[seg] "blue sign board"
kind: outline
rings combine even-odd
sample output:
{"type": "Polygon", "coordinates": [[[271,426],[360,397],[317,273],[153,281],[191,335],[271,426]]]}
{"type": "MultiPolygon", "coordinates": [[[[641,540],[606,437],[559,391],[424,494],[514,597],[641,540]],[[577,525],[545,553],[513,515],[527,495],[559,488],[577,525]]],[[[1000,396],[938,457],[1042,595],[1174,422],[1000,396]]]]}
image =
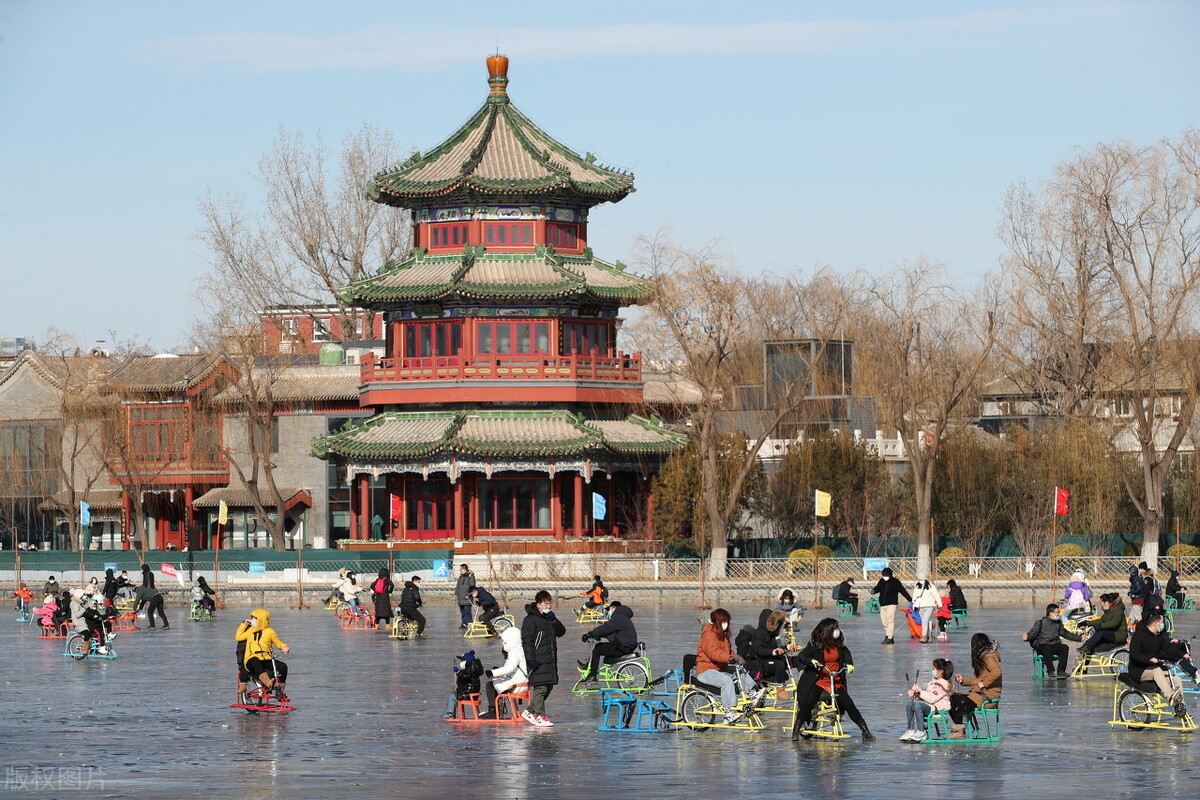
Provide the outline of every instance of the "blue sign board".
{"type": "Polygon", "coordinates": [[[117,563],[104,563],[104,569],[113,569],[115,572],[117,569],[117,563]]]}
{"type": "Polygon", "coordinates": [[[448,560],[436,560],[432,562],[433,579],[449,579],[451,573],[450,568],[451,562],[448,560]]]}
{"type": "Polygon", "coordinates": [[[266,573],[267,571],[265,562],[249,562],[248,567],[248,573],[266,573]]]}
{"type": "Polygon", "coordinates": [[[890,561],[886,558],[865,558],[863,564],[863,568],[864,572],[873,571],[880,571],[888,567],[890,561]]]}

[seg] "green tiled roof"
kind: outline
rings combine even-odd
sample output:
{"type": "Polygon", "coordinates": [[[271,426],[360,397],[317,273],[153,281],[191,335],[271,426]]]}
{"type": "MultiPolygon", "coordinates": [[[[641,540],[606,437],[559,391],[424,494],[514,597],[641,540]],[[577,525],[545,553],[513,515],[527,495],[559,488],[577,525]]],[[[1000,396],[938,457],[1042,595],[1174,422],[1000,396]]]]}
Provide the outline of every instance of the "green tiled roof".
{"type": "Polygon", "coordinates": [[[633,191],[633,174],[599,165],[592,154],[580,155],[545,133],[511,103],[506,93],[492,94],[478,111],[448,139],[425,154],[418,153],[396,167],[381,172],[367,185],[368,198],[392,206],[415,208],[443,202],[476,201],[481,199],[538,201],[590,206],[606,201],[617,202],[633,191]]]}
{"type": "Polygon", "coordinates": [[[533,411],[386,412],[360,423],[350,423],[345,429],[314,440],[312,450],[314,456],[324,458],[335,455],[362,461],[414,460],[453,454],[476,458],[546,458],[580,456],[585,453],[609,453],[620,456],[667,455],[681,447],[684,437],[665,428],[657,421],[633,415],[624,420],[593,421],[566,410],[533,411]]]}
{"type": "Polygon", "coordinates": [[[540,246],[535,253],[492,254],[480,247],[468,247],[463,254],[430,256],[424,249],[413,250],[401,261],[388,263],[374,275],[339,289],[339,297],[348,304],[368,308],[387,308],[395,304],[453,300],[472,301],[530,301],[572,299],[584,302],[614,302],[624,305],[648,302],[653,294],[653,283],[626,272],[622,263],[611,264],[595,259],[588,253],[581,256],[563,256],[540,246]]]}

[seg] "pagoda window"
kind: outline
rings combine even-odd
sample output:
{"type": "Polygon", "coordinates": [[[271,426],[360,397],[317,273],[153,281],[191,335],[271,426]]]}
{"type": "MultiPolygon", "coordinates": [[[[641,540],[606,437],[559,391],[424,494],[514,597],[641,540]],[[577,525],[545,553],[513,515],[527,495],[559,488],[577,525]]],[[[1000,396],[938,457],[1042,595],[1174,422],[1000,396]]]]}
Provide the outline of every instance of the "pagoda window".
{"type": "Polygon", "coordinates": [[[550,354],[550,326],[548,322],[479,322],[476,327],[476,345],[478,354],[550,354]]]}
{"type": "Polygon", "coordinates": [[[441,479],[411,480],[405,482],[406,527],[411,532],[444,532],[453,530],[454,524],[452,513],[453,488],[449,480],[441,479]]]}
{"type": "Polygon", "coordinates": [[[550,481],[545,479],[498,479],[478,481],[479,510],[479,529],[547,529],[551,528],[550,505],[550,481]]]}
{"type": "Polygon", "coordinates": [[[548,223],[546,227],[547,243],[557,249],[579,251],[581,247],[580,225],[573,223],[568,224],[560,223],[548,223]]]}
{"type": "Polygon", "coordinates": [[[452,248],[460,248],[468,245],[468,223],[437,223],[430,224],[428,229],[429,239],[429,250],[452,248]]]}
{"type": "MultiPolygon", "coordinates": [[[[223,463],[224,457],[221,445],[221,431],[219,419],[213,414],[199,412],[194,416],[192,457],[195,462],[214,464],[223,463]]],[[[278,428],[279,418],[273,416],[271,420],[270,438],[271,453],[279,453],[278,428]]]]}
{"type": "Polygon", "coordinates": [[[560,355],[571,355],[604,356],[610,354],[609,341],[609,324],[604,322],[567,322],[563,324],[560,351],[560,355]]]}
{"type": "Polygon", "coordinates": [[[425,323],[410,323],[405,326],[405,357],[410,358],[459,355],[462,344],[462,324],[458,321],[440,321],[425,323]]]}
{"type": "Polygon", "coordinates": [[[148,405],[130,407],[130,436],[133,452],[144,462],[168,463],[182,459],[185,454],[185,445],[188,422],[188,408],[182,405],[148,405]]]}
{"type": "Polygon", "coordinates": [[[484,243],[488,246],[512,247],[533,246],[533,222],[489,222],[484,225],[484,243]]]}

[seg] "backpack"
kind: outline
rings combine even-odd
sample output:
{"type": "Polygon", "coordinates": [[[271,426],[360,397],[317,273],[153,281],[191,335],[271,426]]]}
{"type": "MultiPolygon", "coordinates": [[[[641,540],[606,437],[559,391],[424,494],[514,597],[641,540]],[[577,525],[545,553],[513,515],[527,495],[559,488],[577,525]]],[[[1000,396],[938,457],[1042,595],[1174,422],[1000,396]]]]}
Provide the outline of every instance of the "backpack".
{"type": "Polygon", "coordinates": [[[738,655],[745,659],[750,657],[749,650],[755,630],[754,626],[746,625],[740,630],[735,639],[735,648],[738,655]]]}
{"type": "Polygon", "coordinates": [[[837,601],[841,600],[839,593],[840,583],[839,586],[835,586],[831,593],[831,598],[837,601]]]}
{"type": "Polygon", "coordinates": [[[1130,586],[1129,596],[1136,599],[1144,597],[1145,589],[1145,582],[1136,567],[1131,569],[1129,574],[1130,586]]]}
{"type": "Polygon", "coordinates": [[[1028,639],[1028,643],[1031,648],[1032,649],[1036,650],[1036,641],[1041,636],[1043,620],[1039,619],[1037,623],[1037,633],[1028,639]]]}
{"type": "Polygon", "coordinates": [[[378,578],[375,582],[372,587],[372,592],[376,594],[383,594],[385,589],[385,578],[378,578]]]}
{"type": "Polygon", "coordinates": [[[609,596],[609,592],[606,587],[602,587],[601,592],[601,602],[606,602],[609,596]]]}

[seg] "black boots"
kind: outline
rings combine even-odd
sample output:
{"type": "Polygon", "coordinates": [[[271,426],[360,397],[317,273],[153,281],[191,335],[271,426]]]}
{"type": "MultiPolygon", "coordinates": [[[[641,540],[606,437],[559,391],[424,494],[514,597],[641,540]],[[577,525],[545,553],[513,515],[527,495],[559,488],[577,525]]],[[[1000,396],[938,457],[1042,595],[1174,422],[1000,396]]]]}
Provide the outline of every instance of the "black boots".
{"type": "Polygon", "coordinates": [[[865,723],[860,726],[862,737],[863,742],[868,742],[875,741],[876,737],[872,734],[865,723]]]}

